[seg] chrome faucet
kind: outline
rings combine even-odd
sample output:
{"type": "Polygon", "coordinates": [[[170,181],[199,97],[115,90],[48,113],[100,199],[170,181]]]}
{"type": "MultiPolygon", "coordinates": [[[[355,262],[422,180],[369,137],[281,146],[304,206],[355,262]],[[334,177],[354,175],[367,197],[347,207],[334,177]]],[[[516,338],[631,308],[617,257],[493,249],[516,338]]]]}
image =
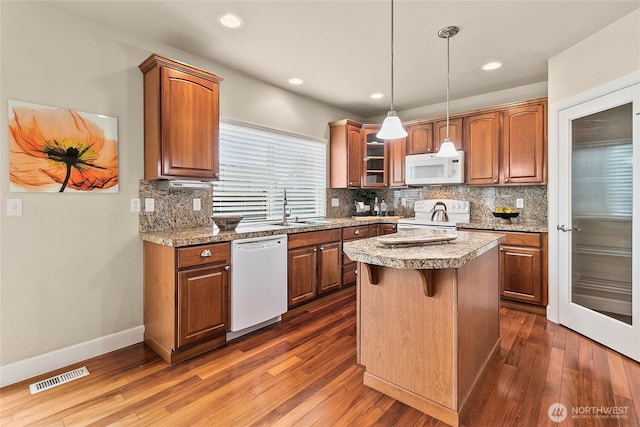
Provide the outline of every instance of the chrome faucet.
{"type": "Polygon", "coordinates": [[[288,203],[287,198],[286,189],[284,189],[283,209],[282,218],[282,225],[284,226],[288,225],[288,218],[291,214],[287,212],[287,205],[288,203]]]}

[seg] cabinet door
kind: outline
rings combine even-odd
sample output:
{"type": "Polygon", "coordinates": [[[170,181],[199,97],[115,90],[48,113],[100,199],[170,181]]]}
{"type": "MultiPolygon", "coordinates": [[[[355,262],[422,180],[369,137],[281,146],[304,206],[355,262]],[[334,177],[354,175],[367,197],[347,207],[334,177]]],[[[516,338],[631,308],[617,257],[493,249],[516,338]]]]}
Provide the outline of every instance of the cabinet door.
{"type": "MultiPolygon", "coordinates": [[[[455,146],[457,150],[463,150],[463,119],[461,118],[449,119],[449,138],[455,146]]],[[[433,144],[434,148],[434,152],[437,152],[446,137],[447,131],[446,120],[440,121],[434,123],[434,140],[433,144]]]]}
{"type": "Polygon", "coordinates": [[[380,224],[380,234],[383,235],[395,233],[397,232],[397,224],[380,224]]]}
{"type": "Polygon", "coordinates": [[[288,252],[288,302],[289,306],[295,305],[313,298],[316,296],[317,278],[317,247],[305,247],[297,249],[290,249],[288,252]]]}
{"type": "Polygon", "coordinates": [[[347,164],[347,169],[348,187],[354,187],[359,188],[361,184],[362,170],[361,168],[362,164],[362,140],[361,129],[351,125],[347,125],[347,155],[348,159],[347,164]]]}
{"type": "Polygon", "coordinates": [[[500,265],[500,284],[502,297],[530,303],[542,303],[541,255],[541,250],[537,248],[518,247],[501,245],[499,265],[500,265]]]}
{"type": "Polygon", "coordinates": [[[407,154],[427,154],[433,152],[433,123],[422,123],[420,124],[412,125],[407,127],[407,154]]]}
{"type": "Polygon", "coordinates": [[[205,338],[223,334],[227,331],[229,322],[229,266],[225,265],[190,269],[178,272],[178,325],[177,348],[205,338]]]}
{"type": "Polygon", "coordinates": [[[341,242],[335,242],[324,244],[319,246],[318,259],[318,293],[322,293],[328,291],[340,288],[341,284],[341,266],[342,268],[341,246],[341,242]]]}
{"type": "Polygon", "coordinates": [[[162,137],[161,170],[163,176],[174,177],[202,178],[212,180],[218,178],[218,155],[219,99],[217,83],[166,67],[162,67],[162,137]]]}
{"type": "Polygon", "coordinates": [[[363,130],[363,138],[362,145],[363,149],[362,174],[362,187],[378,188],[388,186],[387,169],[387,145],[384,140],[378,139],[376,135],[378,129],[370,129],[368,130],[363,130]]]}
{"type": "Polygon", "coordinates": [[[494,184],[498,183],[499,177],[499,147],[500,125],[498,112],[494,112],[466,117],[464,121],[464,138],[466,169],[467,184],[494,184]]]}
{"type": "Polygon", "coordinates": [[[389,155],[388,170],[389,178],[388,187],[401,187],[405,186],[405,169],[406,147],[406,138],[402,138],[402,139],[386,141],[388,147],[387,151],[389,155]]]}
{"type": "Polygon", "coordinates": [[[545,137],[544,120],[545,112],[544,105],[539,104],[503,111],[503,146],[502,171],[504,183],[545,183],[545,137]]]}

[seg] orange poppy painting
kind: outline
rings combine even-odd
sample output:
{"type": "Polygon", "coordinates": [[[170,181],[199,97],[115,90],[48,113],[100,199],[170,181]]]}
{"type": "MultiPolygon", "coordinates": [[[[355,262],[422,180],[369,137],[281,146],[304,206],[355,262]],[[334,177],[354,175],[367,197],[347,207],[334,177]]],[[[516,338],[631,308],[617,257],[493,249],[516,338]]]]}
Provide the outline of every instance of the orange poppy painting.
{"type": "Polygon", "coordinates": [[[10,192],[118,192],[118,169],[117,118],[79,112],[68,109],[63,109],[9,100],[9,164],[10,192]]]}

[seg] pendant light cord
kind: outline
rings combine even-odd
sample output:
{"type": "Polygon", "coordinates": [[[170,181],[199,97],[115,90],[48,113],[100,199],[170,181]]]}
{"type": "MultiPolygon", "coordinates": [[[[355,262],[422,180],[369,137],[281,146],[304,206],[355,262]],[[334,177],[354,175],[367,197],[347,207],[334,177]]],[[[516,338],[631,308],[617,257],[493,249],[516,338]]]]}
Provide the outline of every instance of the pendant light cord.
{"type": "Polygon", "coordinates": [[[393,102],[394,104],[394,2],[395,1],[391,0],[391,111],[394,111],[393,102]]]}
{"type": "Polygon", "coordinates": [[[449,48],[450,36],[448,36],[447,39],[447,85],[446,98],[447,96],[446,103],[446,139],[449,139],[449,96],[450,74],[450,69],[449,48]]]}

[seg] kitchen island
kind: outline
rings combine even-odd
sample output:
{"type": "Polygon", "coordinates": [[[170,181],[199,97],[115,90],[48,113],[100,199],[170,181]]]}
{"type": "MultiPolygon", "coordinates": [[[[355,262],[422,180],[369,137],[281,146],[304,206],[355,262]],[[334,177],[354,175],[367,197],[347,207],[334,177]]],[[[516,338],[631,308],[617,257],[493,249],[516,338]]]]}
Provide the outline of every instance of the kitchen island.
{"type": "MultiPolygon", "coordinates": [[[[499,323],[498,248],[503,234],[458,231],[455,239],[448,242],[419,245],[383,245],[375,238],[343,243],[343,252],[358,263],[357,300],[357,314],[358,362],[365,367],[364,384],[453,426],[458,426],[479,383],[499,347],[499,323]]],[[[420,230],[398,233],[401,237],[420,230]]]]}

